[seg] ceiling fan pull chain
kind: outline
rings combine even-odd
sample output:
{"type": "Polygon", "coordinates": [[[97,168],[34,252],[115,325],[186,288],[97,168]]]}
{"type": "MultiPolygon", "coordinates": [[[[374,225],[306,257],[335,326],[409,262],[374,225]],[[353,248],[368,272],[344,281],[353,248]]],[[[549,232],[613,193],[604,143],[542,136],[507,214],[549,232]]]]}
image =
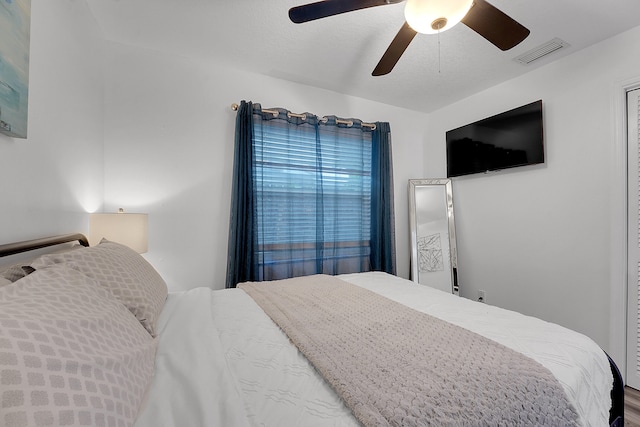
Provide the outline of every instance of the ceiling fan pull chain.
{"type": "Polygon", "coordinates": [[[438,29],[438,68],[438,72],[440,75],[441,71],[441,57],[440,38],[440,29],[438,29]]]}

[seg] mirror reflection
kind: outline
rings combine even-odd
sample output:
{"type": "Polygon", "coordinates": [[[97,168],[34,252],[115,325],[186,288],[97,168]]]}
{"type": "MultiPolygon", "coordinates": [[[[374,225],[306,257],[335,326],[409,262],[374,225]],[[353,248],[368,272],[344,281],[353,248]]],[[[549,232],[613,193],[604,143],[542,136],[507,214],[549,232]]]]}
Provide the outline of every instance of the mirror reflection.
{"type": "Polygon", "coordinates": [[[457,279],[457,258],[455,236],[455,228],[453,210],[452,185],[450,179],[434,179],[432,180],[409,180],[410,223],[411,239],[411,279],[415,282],[433,287],[448,292],[459,294],[457,279]]]}

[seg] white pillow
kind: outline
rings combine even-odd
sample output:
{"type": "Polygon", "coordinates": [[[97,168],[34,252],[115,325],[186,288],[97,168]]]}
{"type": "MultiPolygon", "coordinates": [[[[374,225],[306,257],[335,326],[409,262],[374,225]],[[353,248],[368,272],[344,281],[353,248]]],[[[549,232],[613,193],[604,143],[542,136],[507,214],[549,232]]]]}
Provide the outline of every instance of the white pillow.
{"type": "Polygon", "coordinates": [[[0,289],[0,425],[17,427],[44,425],[84,425],[131,426],[135,420],[144,395],[153,375],[157,340],[151,337],[127,308],[94,280],[61,264],[39,270],[22,279],[0,289]]]}
{"type": "Polygon", "coordinates": [[[10,282],[14,282],[30,274],[33,270],[31,267],[18,265],[13,265],[0,272],[0,277],[9,280],[10,282]]]}
{"type": "Polygon", "coordinates": [[[167,296],[167,286],[163,279],[149,263],[139,254],[126,246],[103,239],[101,243],[93,247],[83,248],[68,252],[41,256],[32,263],[31,267],[37,269],[58,263],[64,263],[90,277],[96,279],[98,283],[106,288],[129,309],[149,332],[152,336],[156,337],[157,329],[157,322],[167,296]]]}

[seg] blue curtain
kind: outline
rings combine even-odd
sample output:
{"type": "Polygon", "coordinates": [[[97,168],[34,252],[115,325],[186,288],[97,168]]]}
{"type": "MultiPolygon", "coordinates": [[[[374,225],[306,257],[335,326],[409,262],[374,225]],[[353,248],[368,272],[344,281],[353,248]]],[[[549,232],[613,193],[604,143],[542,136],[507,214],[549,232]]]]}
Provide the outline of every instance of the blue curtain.
{"type": "Polygon", "coordinates": [[[234,162],[228,252],[226,287],[235,287],[237,283],[255,280],[258,272],[256,210],[253,172],[254,168],[253,143],[253,107],[251,102],[242,101],[237,111],[235,137],[234,162]]]}
{"type": "Polygon", "coordinates": [[[377,122],[372,137],[372,182],[377,184],[372,185],[371,209],[372,213],[371,224],[371,270],[387,272],[396,275],[395,229],[392,157],[389,122],[377,122]]]}
{"type": "Polygon", "coordinates": [[[234,287],[239,282],[270,280],[314,274],[338,274],[377,270],[395,274],[395,244],[391,147],[389,123],[378,122],[374,131],[356,119],[343,120],[333,116],[320,119],[313,114],[293,115],[283,109],[262,110],[259,104],[242,102],[236,123],[236,139],[228,265],[226,287],[234,287]]]}

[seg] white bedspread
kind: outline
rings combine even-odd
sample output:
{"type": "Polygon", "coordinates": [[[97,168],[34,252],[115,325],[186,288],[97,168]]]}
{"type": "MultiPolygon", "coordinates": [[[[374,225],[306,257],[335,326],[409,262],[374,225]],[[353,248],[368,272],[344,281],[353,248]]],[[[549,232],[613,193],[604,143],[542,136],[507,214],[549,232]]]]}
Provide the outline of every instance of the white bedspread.
{"type": "MultiPolygon", "coordinates": [[[[282,332],[241,289],[213,291],[207,288],[199,288],[181,293],[170,294],[160,320],[160,336],[155,377],[135,427],[176,426],[353,426],[359,425],[348,409],[282,332]]],[[[366,288],[411,307],[476,332],[531,357],[546,367],[558,378],[581,417],[585,426],[608,426],[612,378],[607,358],[595,343],[586,337],[562,327],[517,313],[478,303],[382,273],[365,273],[339,276],[344,280],[366,288]]]]}
{"type": "Polygon", "coordinates": [[[250,426],[235,381],[228,368],[224,351],[213,323],[211,300],[215,299],[216,293],[208,288],[197,288],[186,292],[169,294],[159,321],[159,343],[156,358],[156,371],[135,426],[159,427],[164,426],[236,426],[241,427],[250,426]]]}

